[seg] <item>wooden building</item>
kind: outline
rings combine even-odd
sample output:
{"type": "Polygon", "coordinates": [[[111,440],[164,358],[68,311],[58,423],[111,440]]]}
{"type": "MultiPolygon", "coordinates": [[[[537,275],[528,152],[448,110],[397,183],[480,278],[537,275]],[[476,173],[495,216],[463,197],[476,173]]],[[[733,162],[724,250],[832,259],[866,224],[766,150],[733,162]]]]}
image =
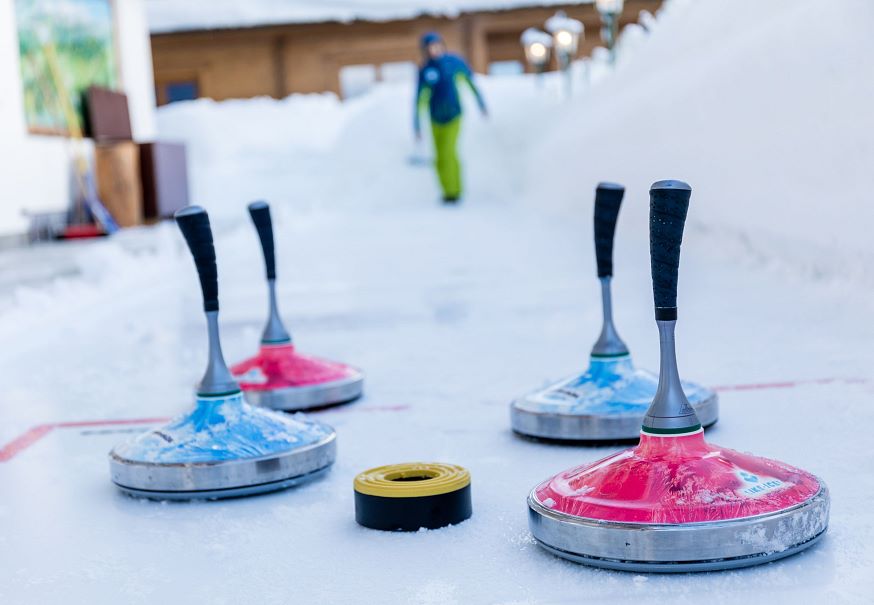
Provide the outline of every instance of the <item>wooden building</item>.
{"type": "MultiPolygon", "coordinates": [[[[423,16],[404,20],[301,23],[249,27],[152,33],[153,64],[158,104],[200,97],[217,99],[242,98],[265,95],[280,98],[292,93],[332,91],[347,97],[366,86],[367,82],[411,77],[415,64],[420,61],[419,36],[432,29],[443,35],[450,49],[465,54],[476,73],[525,70],[520,34],[528,27],[542,27],[545,20],[559,9],[585,24],[585,38],[580,42],[579,55],[584,57],[600,44],[600,17],[592,3],[513,8],[505,10],[463,12],[454,18],[423,16]]],[[[662,0],[626,0],[621,25],[636,21],[642,10],[656,12],[662,0]]]]}

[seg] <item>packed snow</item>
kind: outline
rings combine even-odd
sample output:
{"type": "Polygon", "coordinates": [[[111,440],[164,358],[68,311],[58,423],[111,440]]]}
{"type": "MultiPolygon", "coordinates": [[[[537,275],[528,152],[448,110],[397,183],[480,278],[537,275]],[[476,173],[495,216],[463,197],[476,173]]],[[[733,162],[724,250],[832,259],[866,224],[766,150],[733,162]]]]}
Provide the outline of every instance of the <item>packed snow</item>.
{"type": "Polygon", "coordinates": [[[322,480],[284,492],[234,501],[164,504],[123,497],[110,484],[107,453],[113,446],[149,426],[75,423],[173,417],[194,404],[193,386],[205,368],[205,329],[193,264],[173,223],[128,231],[103,242],[12,252],[18,266],[35,268],[0,288],[0,355],[7,387],[0,406],[0,603],[304,602],[359,603],[870,603],[874,584],[874,489],[869,432],[874,420],[874,340],[870,185],[874,43],[868,31],[874,7],[864,0],[695,2],[671,1],[648,36],[636,29],[626,38],[614,73],[599,63],[579,70],[570,101],[557,78],[482,77],[490,117],[468,111],[461,142],[468,190],[460,207],[442,207],[432,170],[411,162],[412,85],[385,85],[346,103],[324,95],[215,103],[206,99],[160,109],[161,137],[189,142],[193,198],[210,211],[216,234],[224,352],[231,363],[254,354],[268,307],[259,246],[245,209],[251,199],[270,199],[276,220],[279,290],[285,320],[300,350],[360,367],[367,373],[363,400],[312,416],[337,428],[338,462],[322,480]],[[682,376],[718,390],[722,418],[706,435],[711,442],[783,461],[822,476],[832,494],[831,526],[822,543],[800,555],[755,569],[694,575],[648,576],[591,569],[554,558],[532,543],[524,503],[530,489],[549,475],[615,453],[618,449],[554,446],[522,440],[509,431],[508,404],[514,398],[584,368],[600,327],[600,294],[595,274],[591,221],[594,184],[603,179],[628,186],[616,237],[614,295],[616,324],[640,367],[655,369],[659,359],[647,252],[648,185],[661,178],[684,178],[694,187],[680,270],[679,364],[682,376]],[[354,522],[352,479],[365,468],[416,459],[460,464],[471,470],[474,516],[459,526],[407,535],[368,531],[354,522]]]}
{"type": "MultiPolygon", "coordinates": [[[[235,0],[147,0],[146,5],[150,28],[153,33],[260,26],[293,23],[305,23],[335,21],[347,22],[357,20],[384,21],[416,18],[420,16],[445,17],[455,17],[464,12],[505,10],[514,8],[531,6],[530,0],[300,0],[291,2],[287,0],[249,0],[242,2],[235,0]]],[[[547,5],[588,4],[594,0],[543,0],[538,4],[547,5]]]]}

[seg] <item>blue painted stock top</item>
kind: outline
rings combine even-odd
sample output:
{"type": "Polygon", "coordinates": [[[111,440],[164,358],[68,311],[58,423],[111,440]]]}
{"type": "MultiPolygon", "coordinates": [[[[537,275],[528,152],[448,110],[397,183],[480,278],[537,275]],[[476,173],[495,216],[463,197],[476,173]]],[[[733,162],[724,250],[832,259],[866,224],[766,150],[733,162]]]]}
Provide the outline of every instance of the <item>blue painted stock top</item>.
{"type": "Polygon", "coordinates": [[[244,401],[242,393],[219,397],[198,397],[195,409],[172,420],[167,424],[137,436],[116,447],[115,453],[124,458],[140,462],[163,463],[206,463],[259,457],[282,453],[317,442],[334,432],[329,426],[306,419],[303,415],[290,416],[251,406],[244,401]]]}
{"type": "MultiPolygon", "coordinates": [[[[533,412],[590,415],[632,415],[643,416],[652,402],[658,386],[658,376],[650,372],[634,368],[630,355],[607,358],[591,357],[589,367],[586,372],[561,381],[517,402],[520,408],[533,412]]],[[[682,385],[689,401],[694,405],[710,397],[712,393],[702,386],[684,381],[682,385]]]]}

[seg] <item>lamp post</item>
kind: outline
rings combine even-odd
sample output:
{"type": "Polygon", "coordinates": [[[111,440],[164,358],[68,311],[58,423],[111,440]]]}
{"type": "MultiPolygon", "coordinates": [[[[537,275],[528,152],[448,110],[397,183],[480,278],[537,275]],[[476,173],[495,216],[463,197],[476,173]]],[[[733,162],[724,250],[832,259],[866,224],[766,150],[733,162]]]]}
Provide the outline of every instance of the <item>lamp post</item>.
{"type": "Polygon", "coordinates": [[[624,5],[624,0],[596,0],[596,6],[602,21],[601,37],[610,53],[610,62],[615,64],[615,46],[618,36],[619,18],[622,13],[624,5]]]}
{"type": "Polygon", "coordinates": [[[545,28],[553,36],[554,48],[559,68],[565,74],[568,97],[571,93],[571,84],[570,65],[577,52],[579,40],[584,36],[584,27],[582,22],[568,17],[563,11],[559,11],[545,22],[545,28]]]}
{"type": "Polygon", "coordinates": [[[538,82],[541,81],[541,75],[545,70],[549,62],[553,41],[550,35],[542,31],[535,28],[528,28],[522,34],[520,40],[523,46],[526,59],[532,71],[538,74],[538,82]]]}

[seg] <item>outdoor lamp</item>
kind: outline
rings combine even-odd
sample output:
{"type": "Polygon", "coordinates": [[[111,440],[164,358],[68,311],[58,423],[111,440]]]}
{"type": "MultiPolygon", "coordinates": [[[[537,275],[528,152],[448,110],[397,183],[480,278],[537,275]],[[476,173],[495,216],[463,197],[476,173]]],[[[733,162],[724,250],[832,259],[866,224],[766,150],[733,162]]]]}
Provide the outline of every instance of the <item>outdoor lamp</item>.
{"type": "Polygon", "coordinates": [[[583,36],[584,28],[582,22],[568,17],[563,11],[560,11],[546,21],[545,26],[547,30],[553,37],[555,50],[561,66],[564,69],[575,55],[577,51],[579,39],[583,36]]]}
{"type": "Polygon", "coordinates": [[[611,63],[615,62],[615,44],[618,37],[619,16],[621,15],[624,5],[624,0],[596,0],[596,6],[602,21],[601,37],[610,52],[610,57],[611,63]]]}
{"type": "Polygon", "coordinates": [[[523,33],[520,39],[524,49],[526,59],[532,70],[536,73],[540,74],[545,70],[549,62],[551,50],[553,43],[552,37],[548,34],[535,28],[528,28],[523,33]]]}
{"type": "Polygon", "coordinates": [[[595,4],[600,14],[618,14],[622,12],[624,4],[624,0],[596,0],[595,4]]]}
{"type": "Polygon", "coordinates": [[[545,28],[553,37],[555,51],[559,68],[565,75],[567,94],[571,95],[571,83],[570,64],[577,52],[579,40],[584,34],[584,27],[582,22],[569,18],[563,11],[559,11],[545,22],[545,28]]]}

